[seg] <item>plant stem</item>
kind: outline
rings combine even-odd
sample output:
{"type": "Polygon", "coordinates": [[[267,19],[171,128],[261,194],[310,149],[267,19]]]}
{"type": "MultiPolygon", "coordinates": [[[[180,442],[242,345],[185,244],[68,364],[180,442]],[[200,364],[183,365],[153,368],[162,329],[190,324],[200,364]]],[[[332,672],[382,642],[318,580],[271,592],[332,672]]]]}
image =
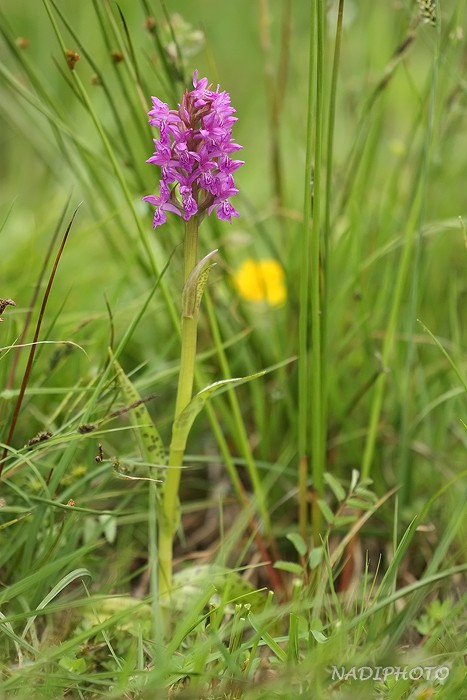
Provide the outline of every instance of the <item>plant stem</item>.
{"type": "Polygon", "coordinates": [[[308,430],[309,396],[308,378],[309,370],[309,277],[310,271],[309,267],[311,238],[310,234],[312,198],[312,157],[313,135],[312,128],[314,116],[315,66],[315,28],[313,3],[310,1],[310,24],[309,67],[308,72],[309,80],[307,106],[305,178],[303,227],[300,244],[301,254],[299,297],[300,301],[298,345],[299,349],[298,372],[298,454],[299,528],[303,538],[307,538],[309,516],[308,497],[308,430]]]}
{"type": "MultiPolygon", "coordinates": [[[[311,253],[311,288],[310,292],[312,356],[310,381],[311,387],[311,446],[313,489],[318,497],[322,497],[324,489],[325,451],[325,403],[323,395],[324,382],[323,377],[323,319],[326,311],[323,304],[323,286],[326,282],[323,278],[322,257],[324,253],[322,245],[321,218],[322,148],[323,132],[324,78],[324,3],[319,1],[316,5],[316,24],[317,28],[316,45],[316,105],[314,159],[314,176],[311,253]]],[[[315,545],[320,544],[321,514],[318,506],[314,501],[312,515],[313,538],[315,545]]]]}
{"type": "Polygon", "coordinates": [[[327,117],[326,173],[325,180],[325,205],[323,229],[323,275],[324,279],[323,290],[322,339],[322,361],[323,383],[322,393],[323,399],[323,416],[324,455],[327,455],[327,437],[328,429],[327,425],[328,405],[328,375],[327,368],[330,362],[329,353],[328,308],[329,295],[327,291],[333,287],[330,277],[329,253],[331,233],[331,210],[333,179],[333,163],[337,89],[339,70],[343,26],[344,0],[339,0],[336,28],[329,100],[329,107],[327,117]]]}
{"type": "Polygon", "coordinates": [[[281,64],[279,68],[282,73],[282,83],[274,69],[272,57],[272,44],[270,28],[271,20],[268,0],[259,0],[259,10],[260,42],[263,55],[263,68],[268,109],[270,136],[270,160],[273,184],[274,202],[279,209],[283,209],[283,173],[280,143],[280,128],[281,108],[283,103],[282,94],[284,90],[287,71],[288,54],[290,31],[290,0],[284,7],[281,64]]]}
{"type": "MultiPolygon", "coordinates": [[[[159,595],[162,596],[170,591],[172,580],[173,539],[177,527],[178,513],[178,495],[185,444],[179,444],[173,432],[169,455],[168,468],[162,498],[162,520],[159,531],[159,595]]],[[[198,311],[188,315],[183,308],[181,326],[181,358],[174,421],[186,407],[192,398],[196,355],[198,311]]],[[[185,233],[185,248],[184,253],[185,261],[184,280],[185,284],[197,261],[199,217],[195,216],[186,222],[185,233]]]]}

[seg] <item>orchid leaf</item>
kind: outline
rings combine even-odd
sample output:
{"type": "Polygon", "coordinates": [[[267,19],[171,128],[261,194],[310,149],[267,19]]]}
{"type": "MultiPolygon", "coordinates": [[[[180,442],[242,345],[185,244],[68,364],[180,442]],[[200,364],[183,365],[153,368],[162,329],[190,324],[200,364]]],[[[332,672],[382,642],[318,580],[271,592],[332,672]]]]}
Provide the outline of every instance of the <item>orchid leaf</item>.
{"type": "Polygon", "coordinates": [[[215,263],[207,265],[208,261],[218,252],[216,248],[199,261],[195,266],[188,277],[184,287],[182,303],[183,311],[183,315],[188,318],[192,318],[198,313],[203,293],[206,285],[210,270],[214,267],[215,263]]]}
{"type": "Polygon", "coordinates": [[[265,370],[245,377],[222,380],[212,383],[197,393],[176,419],[173,426],[173,444],[178,449],[185,449],[188,436],[195,419],[201,411],[208,400],[232,387],[240,385],[265,375],[265,370]]]}

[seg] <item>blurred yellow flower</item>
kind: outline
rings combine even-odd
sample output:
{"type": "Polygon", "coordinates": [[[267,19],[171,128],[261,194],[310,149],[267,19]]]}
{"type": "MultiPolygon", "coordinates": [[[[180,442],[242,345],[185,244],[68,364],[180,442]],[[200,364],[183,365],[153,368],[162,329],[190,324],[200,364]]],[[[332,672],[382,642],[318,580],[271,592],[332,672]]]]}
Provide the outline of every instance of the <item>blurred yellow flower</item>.
{"type": "Polygon", "coordinates": [[[234,278],[236,286],[240,295],[248,301],[255,302],[261,302],[265,301],[273,306],[280,306],[285,302],[287,294],[286,291],[284,271],[278,262],[273,259],[265,259],[257,261],[251,259],[247,259],[234,274],[234,278]]]}

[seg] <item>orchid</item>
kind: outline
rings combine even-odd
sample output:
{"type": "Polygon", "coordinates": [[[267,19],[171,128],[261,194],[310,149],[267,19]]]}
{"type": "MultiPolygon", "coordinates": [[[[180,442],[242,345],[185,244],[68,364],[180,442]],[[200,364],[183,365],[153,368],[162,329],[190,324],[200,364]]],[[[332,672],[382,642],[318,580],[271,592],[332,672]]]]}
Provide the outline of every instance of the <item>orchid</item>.
{"type": "Polygon", "coordinates": [[[197,214],[201,219],[215,211],[218,218],[231,222],[233,217],[238,217],[239,213],[230,202],[230,198],[238,193],[234,180],[233,174],[244,162],[231,158],[231,154],[243,147],[232,140],[232,127],[237,118],[228,93],[219,89],[212,91],[207,78],[198,79],[198,71],[194,71],[192,92],[186,90],[177,110],[170,110],[167,104],[152,96],[152,109],[148,112],[149,124],[159,129],[160,139],[153,139],[155,148],[154,153],[146,162],[160,166],[161,176],[158,195],[147,195],[141,199],[155,206],[153,221],[154,229],[167,221],[166,211],[175,213],[186,221],[197,214]]]}

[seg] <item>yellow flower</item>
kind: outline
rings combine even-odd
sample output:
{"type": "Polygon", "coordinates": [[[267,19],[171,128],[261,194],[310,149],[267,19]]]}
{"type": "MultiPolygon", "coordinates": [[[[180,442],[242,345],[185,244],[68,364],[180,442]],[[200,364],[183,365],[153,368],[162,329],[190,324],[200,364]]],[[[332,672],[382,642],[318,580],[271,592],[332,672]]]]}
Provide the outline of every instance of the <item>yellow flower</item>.
{"type": "Polygon", "coordinates": [[[265,259],[257,261],[248,258],[234,274],[234,278],[236,286],[240,295],[248,301],[257,302],[261,302],[265,301],[273,306],[281,306],[285,301],[287,296],[283,269],[277,261],[273,259],[265,259]]]}

